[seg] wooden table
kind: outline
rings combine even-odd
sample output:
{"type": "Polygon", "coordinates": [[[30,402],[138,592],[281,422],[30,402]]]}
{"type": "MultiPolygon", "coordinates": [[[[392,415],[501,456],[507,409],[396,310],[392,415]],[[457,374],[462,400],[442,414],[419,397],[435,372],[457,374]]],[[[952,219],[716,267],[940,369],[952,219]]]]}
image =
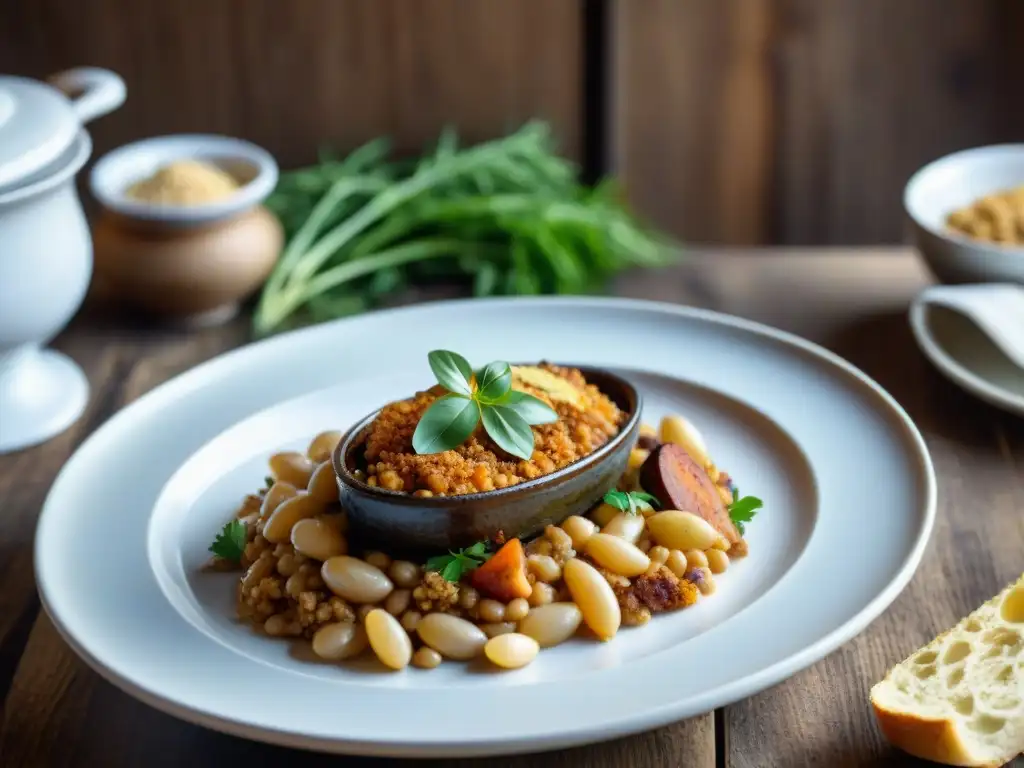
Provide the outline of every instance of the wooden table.
{"type": "MultiPolygon", "coordinates": [[[[489,761],[464,761],[458,765],[642,768],[666,766],[752,768],[768,766],[901,766],[918,764],[885,746],[870,716],[866,695],[871,684],[891,665],[995,593],[1022,571],[1024,544],[1024,423],[968,397],[932,370],[914,345],[904,317],[909,299],[929,280],[910,251],[894,249],[718,252],[701,255],[666,274],[629,276],[618,285],[620,294],[705,306],[773,324],[821,343],[864,369],[900,401],[925,434],[939,478],[939,518],[924,564],[896,603],[861,635],[819,663],[773,689],[710,714],[641,735],[557,753],[489,761]]],[[[307,755],[226,736],[177,720],[138,703],[98,677],[68,649],[39,605],[32,574],[32,542],[35,520],[48,488],[67,456],[112,413],[169,377],[246,340],[244,322],[192,334],[147,330],[99,321],[85,313],[55,344],[82,364],[93,386],[89,410],[72,429],[42,447],[0,458],[0,687],[4,694],[0,747],[0,766],[271,766],[296,757],[306,766],[389,764],[393,761],[307,755]]]]}

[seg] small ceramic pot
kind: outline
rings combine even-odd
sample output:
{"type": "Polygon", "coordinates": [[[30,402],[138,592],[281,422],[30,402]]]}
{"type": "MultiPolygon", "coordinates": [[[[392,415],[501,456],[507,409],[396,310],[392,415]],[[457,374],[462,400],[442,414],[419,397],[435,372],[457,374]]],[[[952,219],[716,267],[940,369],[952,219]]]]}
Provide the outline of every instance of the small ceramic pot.
{"type": "Polygon", "coordinates": [[[19,77],[0,77],[0,454],[37,444],[65,430],[82,414],[88,399],[88,382],[79,367],[65,356],[42,347],[70,321],[84,299],[92,271],[92,247],[85,217],[73,182],[91,152],[91,139],[81,125],[118,107],[125,100],[125,84],[116,74],[91,67],[67,71],[51,79],[51,85],[19,77]]]}
{"type": "Polygon", "coordinates": [[[221,136],[183,135],[149,139],[121,147],[99,159],[90,176],[91,191],[104,209],[93,224],[96,276],[102,287],[125,303],[163,319],[190,325],[206,325],[226,320],[236,314],[242,301],[256,291],[269,275],[283,245],[283,231],[277,219],[260,204],[276,185],[279,169],[269,153],[248,142],[221,136]],[[186,158],[203,160],[216,165],[233,176],[240,186],[230,197],[197,205],[157,205],[125,197],[125,189],[168,163],[186,158]]]}
{"type": "Polygon", "coordinates": [[[374,412],[354,425],[339,443],[332,457],[342,506],[347,510],[353,533],[369,544],[386,545],[389,551],[412,553],[442,552],[494,537],[500,530],[506,537],[528,537],[540,532],[547,524],[559,524],[569,516],[586,512],[614,487],[626,469],[630,452],[638,437],[642,402],[638,391],[628,380],[604,370],[574,366],[629,415],[620,432],[606,444],[586,457],[547,475],[499,490],[466,495],[422,498],[366,485],[353,475],[366,431],[379,412],[374,412]]]}

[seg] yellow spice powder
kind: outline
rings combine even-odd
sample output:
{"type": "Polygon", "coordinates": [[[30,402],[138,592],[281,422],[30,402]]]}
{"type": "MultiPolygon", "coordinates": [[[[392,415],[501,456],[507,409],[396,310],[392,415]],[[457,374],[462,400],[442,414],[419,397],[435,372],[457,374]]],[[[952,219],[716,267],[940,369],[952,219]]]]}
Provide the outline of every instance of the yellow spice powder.
{"type": "Polygon", "coordinates": [[[127,198],[143,202],[162,205],[196,205],[215,201],[231,196],[240,186],[232,176],[214,165],[196,160],[182,160],[173,162],[161,168],[154,174],[131,185],[125,192],[127,198]]]}

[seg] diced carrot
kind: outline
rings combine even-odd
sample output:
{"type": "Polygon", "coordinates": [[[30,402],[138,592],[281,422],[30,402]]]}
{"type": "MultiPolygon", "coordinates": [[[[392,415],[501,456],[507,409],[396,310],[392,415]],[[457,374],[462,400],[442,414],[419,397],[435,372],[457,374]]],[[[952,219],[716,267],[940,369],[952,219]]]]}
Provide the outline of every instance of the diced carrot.
{"type": "Polygon", "coordinates": [[[505,543],[489,560],[472,572],[472,585],[487,596],[500,601],[507,602],[517,598],[528,598],[532,591],[532,586],[528,580],[525,554],[520,539],[512,538],[505,543]]]}

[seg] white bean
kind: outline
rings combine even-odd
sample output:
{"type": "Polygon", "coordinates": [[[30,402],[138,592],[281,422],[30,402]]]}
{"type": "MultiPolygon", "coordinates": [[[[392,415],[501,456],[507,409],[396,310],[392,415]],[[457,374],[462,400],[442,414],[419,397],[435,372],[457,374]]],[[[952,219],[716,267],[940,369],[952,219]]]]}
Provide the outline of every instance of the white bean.
{"type": "Polygon", "coordinates": [[[380,569],[354,557],[346,556],[331,557],[321,566],[321,575],[324,582],[333,593],[351,602],[368,604],[377,603],[386,598],[393,589],[393,583],[380,569]]]}
{"type": "Polygon", "coordinates": [[[507,669],[517,669],[527,665],[537,656],[540,646],[534,638],[520,633],[509,633],[496,636],[487,641],[484,647],[484,653],[491,662],[500,667],[507,669]]]}
{"type": "Polygon", "coordinates": [[[265,494],[261,503],[260,518],[266,520],[281,503],[297,494],[297,488],[289,483],[281,481],[276,481],[265,494]]]}
{"type": "Polygon", "coordinates": [[[720,536],[717,530],[700,516],[690,512],[678,510],[667,510],[656,513],[647,519],[647,526],[651,536],[657,543],[669,549],[688,550],[692,549],[705,550],[712,548],[720,536]]]}
{"type": "Polygon", "coordinates": [[[582,549],[589,537],[595,533],[597,529],[596,525],[593,521],[578,515],[573,515],[566,519],[561,526],[564,531],[569,534],[572,540],[574,549],[578,550],[582,549]]]}
{"type": "Polygon", "coordinates": [[[320,433],[314,437],[307,448],[306,453],[307,457],[315,463],[326,462],[330,460],[331,456],[342,436],[340,432],[336,431],[326,431],[320,433]]]}
{"type": "Polygon", "coordinates": [[[596,526],[602,528],[605,526],[621,512],[618,508],[607,503],[602,503],[596,509],[591,512],[589,516],[596,526]]]}
{"type": "Polygon", "coordinates": [[[338,532],[337,527],[320,518],[301,519],[291,528],[291,542],[296,551],[303,555],[322,562],[336,556],[347,554],[347,543],[344,537],[338,532]]]}
{"type": "Polygon", "coordinates": [[[535,639],[541,647],[550,647],[560,644],[575,634],[583,618],[580,609],[576,604],[569,602],[560,602],[536,607],[531,610],[528,616],[519,623],[519,631],[535,639]]]}
{"type": "Polygon", "coordinates": [[[270,472],[276,480],[282,480],[298,488],[305,488],[315,467],[308,457],[298,452],[283,452],[272,455],[269,460],[270,472]]]}
{"type": "Polygon", "coordinates": [[[303,491],[284,501],[271,513],[264,526],[263,535],[269,542],[276,544],[289,541],[292,528],[299,520],[313,517],[322,511],[323,505],[303,491]]]}
{"type": "Polygon", "coordinates": [[[368,639],[364,627],[355,623],[346,621],[326,624],[317,630],[312,639],[312,650],[320,657],[329,660],[340,660],[354,657],[361,653],[368,646],[368,639]]]}
{"type": "Polygon", "coordinates": [[[604,568],[618,574],[629,577],[638,576],[646,572],[651,563],[651,558],[631,543],[622,538],[604,533],[593,534],[588,541],[585,550],[587,555],[604,568]]]}
{"type": "Polygon", "coordinates": [[[663,418],[660,425],[660,438],[662,442],[675,444],[681,446],[698,464],[703,465],[710,461],[704,439],[699,430],[683,417],[679,415],[672,415],[663,418]]]}
{"type": "Polygon", "coordinates": [[[397,619],[382,609],[377,608],[370,611],[365,618],[364,624],[369,644],[373,649],[379,660],[386,666],[392,669],[399,670],[407,666],[412,658],[413,650],[410,638],[397,619]]]}
{"type": "Polygon", "coordinates": [[[612,588],[601,574],[592,566],[577,558],[568,561],[563,568],[563,577],[573,600],[579,608],[588,627],[602,640],[609,640],[616,634],[621,623],[621,610],[612,588]]]}
{"type": "Polygon", "coordinates": [[[487,636],[475,624],[450,614],[430,613],[422,618],[418,624],[416,631],[423,642],[448,658],[460,660],[467,660],[475,657],[481,652],[487,640],[487,636]]]}
{"type": "Polygon", "coordinates": [[[639,514],[635,515],[619,512],[602,528],[602,533],[618,537],[632,544],[636,544],[645,529],[645,518],[639,514]]]}
{"type": "Polygon", "coordinates": [[[307,487],[309,494],[325,505],[339,502],[339,492],[336,477],[331,462],[325,461],[314,470],[307,487]]]}

